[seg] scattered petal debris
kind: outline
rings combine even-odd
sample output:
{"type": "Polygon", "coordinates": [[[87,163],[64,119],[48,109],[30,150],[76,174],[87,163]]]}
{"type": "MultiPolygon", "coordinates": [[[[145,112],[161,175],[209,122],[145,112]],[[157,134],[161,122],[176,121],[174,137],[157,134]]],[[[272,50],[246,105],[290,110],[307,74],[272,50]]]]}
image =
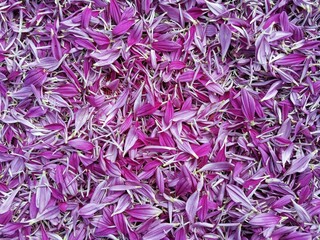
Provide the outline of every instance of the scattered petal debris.
{"type": "Polygon", "coordinates": [[[0,7],[0,239],[68,239],[73,240],[96,239],[166,240],[173,239],[233,239],[237,240],[256,239],[320,239],[320,157],[319,153],[320,143],[320,14],[318,1],[304,0],[261,1],[221,0],[150,1],[98,0],[24,1],[2,0],[0,7]]]}

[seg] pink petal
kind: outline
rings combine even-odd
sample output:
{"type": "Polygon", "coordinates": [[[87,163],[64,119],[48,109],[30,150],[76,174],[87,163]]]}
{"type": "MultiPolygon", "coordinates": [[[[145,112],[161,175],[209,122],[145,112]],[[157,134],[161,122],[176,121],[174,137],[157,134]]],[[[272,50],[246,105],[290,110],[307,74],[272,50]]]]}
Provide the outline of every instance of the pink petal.
{"type": "Polygon", "coordinates": [[[227,25],[223,24],[222,24],[220,28],[219,37],[220,42],[221,46],[221,51],[222,59],[224,59],[230,46],[232,33],[227,25]]]}
{"type": "Polygon", "coordinates": [[[112,31],[112,34],[115,35],[121,35],[127,32],[131,27],[134,23],[135,21],[132,19],[128,19],[130,20],[124,20],[120,22],[119,23],[112,31]]]}
{"type": "Polygon", "coordinates": [[[281,218],[280,216],[277,216],[271,213],[262,213],[253,217],[249,222],[252,225],[257,226],[268,227],[272,227],[278,224],[281,218]]]}
{"type": "Polygon", "coordinates": [[[83,139],[73,139],[68,142],[69,145],[79,150],[85,151],[89,151],[93,149],[94,147],[94,145],[90,142],[87,141],[83,139]]]}

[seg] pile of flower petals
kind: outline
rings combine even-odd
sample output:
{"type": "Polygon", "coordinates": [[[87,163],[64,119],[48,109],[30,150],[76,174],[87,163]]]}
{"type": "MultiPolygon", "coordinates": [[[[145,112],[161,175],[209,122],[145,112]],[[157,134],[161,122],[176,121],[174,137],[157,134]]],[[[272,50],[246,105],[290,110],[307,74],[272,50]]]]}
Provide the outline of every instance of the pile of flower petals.
{"type": "Polygon", "coordinates": [[[238,240],[287,239],[311,240],[320,238],[320,156],[318,150],[320,146],[320,13],[318,4],[312,0],[251,1],[175,0],[133,0],[65,0],[25,1],[8,0],[0,2],[0,239],[52,239],[56,240],[109,239],[151,240],[222,239],[238,240]]]}

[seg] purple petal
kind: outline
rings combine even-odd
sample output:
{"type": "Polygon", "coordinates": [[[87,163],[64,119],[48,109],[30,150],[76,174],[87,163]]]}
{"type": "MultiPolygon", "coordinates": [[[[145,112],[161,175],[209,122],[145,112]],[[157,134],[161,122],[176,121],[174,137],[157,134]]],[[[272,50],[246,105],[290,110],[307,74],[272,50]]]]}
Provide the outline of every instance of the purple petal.
{"type": "Polygon", "coordinates": [[[231,199],[235,202],[240,204],[249,209],[252,209],[253,207],[250,201],[244,193],[240,188],[234,185],[227,185],[227,191],[231,199]]]}
{"type": "Polygon", "coordinates": [[[189,220],[192,224],[194,222],[198,206],[199,202],[199,191],[196,191],[189,197],[186,203],[186,212],[189,220]]]}
{"type": "Polygon", "coordinates": [[[126,213],[135,218],[143,220],[147,220],[147,219],[155,217],[161,214],[162,212],[161,210],[157,208],[150,205],[144,204],[146,205],[137,205],[132,208],[133,209],[126,210],[126,213]]]}
{"type": "Polygon", "coordinates": [[[249,222],[249,224],[256,226],[268,227],[272,227],[278,224],[281,218],[281,217],[275,215],[271,213],[262,213],[253,217],[249,222]]]}
{"type": "Polygon", "coordinates": [[[230,46],[232,33],[227,25],[223,24],[222,24],[220,28],[219,37],[220,42],[221,46],[221,51],[222,59],[224,59],[230,46]]]}
{"type": "Polygon", "coordinates": [[[36,205],[39,209],[39,213],[41,213],[44,211],[48,204],[51,198],[51,192],[49,188],[49,183],[47,178],[45,174],[43,174],[40,179],[39,183],[37,187],[36,196],[36,205]]]}
{"type": "Polygon", "coordinates": [[[242,101],[242,110],[244,114],[244,116],[248,119],[246,120],[252,121],[254,120],[255,110],[256,108],[254,99],[244,88],[241,93],[242,93],[241,97],[242,101]]]}
{"type": "Polygon", "coordinates": [[[181,45],[179,43],[167,40],[160,40],[156,42],[153,42],[152,44],[152,48],[157,51],[159,51],[170,52],[175,51],[181,48],[181,45]]]}
{"type": "Polygon", "coordinates": [[[69,141],[68,144],[73,147],[79,150],[85,151],[89,151],[93,149],[94,147],[94,145],[90,142],[87,141],[83,139],[78,138],[80,139],[74,139],[69,141]]]}
{"type": "Polygon", "coordinates": [[[89,217],[96,213],[98,211],[105,207],[105,204],[87,203],[89,204],[87,204],[81,208],[80,208],[78,212],[79,214],[80,215],[84,217],[89,217]]]}
{"type": "Polygon", "coordinates": [[[120,22],[119,23],[112,31],[112,34],[115,35],[121,35],[127,32],[131,27],[134,23],[135,21],[132,19],[128,19],[130,20],[124,20],[120,22]]]}
{"type": "Polygon", "coordinates": [[[293,160],[292,164],[289,169],[285,172],[285,176],[290,175],[296,173],[300,173],[306,170],[308,167],[310,160],[317,154],[318,150],[316,150],[311,153],[303,157],[301,157],[297,159],[293,160]]]}
{"type": "Polygon", "coordinates": [[[144,22],[140,21],[139,22],[135,24],[133,28],[130,32],[128,39],[128,46],[131,46],[141,41],[141,38],[143,30],[143,23],[144,22]]]}

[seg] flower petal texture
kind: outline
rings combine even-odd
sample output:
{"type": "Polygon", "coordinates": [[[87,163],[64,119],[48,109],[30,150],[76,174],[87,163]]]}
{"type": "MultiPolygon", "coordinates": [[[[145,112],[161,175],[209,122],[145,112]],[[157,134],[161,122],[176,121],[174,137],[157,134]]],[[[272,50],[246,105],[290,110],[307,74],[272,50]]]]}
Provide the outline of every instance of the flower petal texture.
{"type": "Polygon", "coordinates": [[[63,0],[28,1],[0,0],[0,239],[88,240],[93,239],[166,240],[208,239],[259,240],[305,240],[320,239],[319,223],[320,219],[320,29],[319,1],[305,0],[179,0],[63,0]]]}

